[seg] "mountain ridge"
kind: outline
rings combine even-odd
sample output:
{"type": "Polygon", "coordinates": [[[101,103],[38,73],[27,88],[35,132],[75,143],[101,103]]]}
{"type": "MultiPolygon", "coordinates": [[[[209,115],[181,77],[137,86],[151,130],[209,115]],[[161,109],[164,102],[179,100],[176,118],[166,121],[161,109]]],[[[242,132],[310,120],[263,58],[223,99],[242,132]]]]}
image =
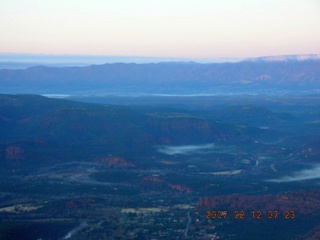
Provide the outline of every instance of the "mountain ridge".
{"type": "Polygon", "coordinates": [[[203,64],[190,62],[186,63],[149,63],[145,64],[127,63],[117,63],[79,67],[55,67],[37,66],[21,70],[0,70],[0,87],[3,93],[61,94],[84,95],[121,95],[140,94],[144,95],[153,94],[264,94],[298,94],[313,93],[318,94],[320,90],[320,59],[296,61],[245,61],[233,63],[217,63],[203,64]]]}

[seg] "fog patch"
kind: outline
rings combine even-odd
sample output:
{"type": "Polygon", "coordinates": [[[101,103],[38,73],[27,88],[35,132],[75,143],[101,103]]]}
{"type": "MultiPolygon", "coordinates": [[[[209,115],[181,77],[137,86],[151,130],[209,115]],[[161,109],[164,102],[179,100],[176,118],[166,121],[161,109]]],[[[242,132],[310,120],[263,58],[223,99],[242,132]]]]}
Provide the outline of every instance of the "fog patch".
{"type": "Polygon", "coordinates": [[[81,224],[70,231],[65,235],[63,239],[71,239],[71,237],[79,231],[86,227],[87,226],[89,225],[85,222],[82,222],[81,224]]]}
{"type": "Polygon", "coordinates": [[[42,96],[50,98],[60,98],[58,99],[62,98],[66,98],[71,97],[71,95],[63,94],[42,94],[42,96]]]}
{"type": "Polygon", "coordinates": [[[198,154],[202,154],[210,152],[210,150],[214,148],[215,146],[214,142],[213,144],[192,145],[171,146],[167,145],[166,145],[159,147],[158,152],[163,153],[168,155],[183,154],[181,155],[198,154]]]}
{"type": "Polygon", "coordinates": [[[297,172],[295,172],[293,176],[287,176],[277,179],[271,179],[265,181],[272,182],[278,182],[276,183],[289,182],[300,181],[307,180],[316,179],[320,178],[320,165],[316,165],[315,167],[311,169],[307,169],[297,172]]]}

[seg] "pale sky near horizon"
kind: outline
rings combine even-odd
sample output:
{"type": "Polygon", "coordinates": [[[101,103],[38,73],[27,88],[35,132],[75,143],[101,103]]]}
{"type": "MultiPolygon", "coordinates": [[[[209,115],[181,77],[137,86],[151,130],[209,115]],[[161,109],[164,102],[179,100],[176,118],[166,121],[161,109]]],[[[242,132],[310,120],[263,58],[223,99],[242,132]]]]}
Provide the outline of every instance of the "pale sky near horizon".
{"type": "Polygon", "coordinates": [[[171,0],[2,0],[0,4],[0,53],[62,54],[132,56],[161,57],[200,58],[234,57],[239,58],[291,54],[320,54],[320,0],[171,0]]]}

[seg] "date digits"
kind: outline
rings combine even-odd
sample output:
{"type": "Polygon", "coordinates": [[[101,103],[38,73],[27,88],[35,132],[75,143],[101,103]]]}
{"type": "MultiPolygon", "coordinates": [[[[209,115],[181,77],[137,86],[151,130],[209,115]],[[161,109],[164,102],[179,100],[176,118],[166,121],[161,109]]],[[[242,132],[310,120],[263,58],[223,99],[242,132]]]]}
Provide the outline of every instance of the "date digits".
{"type": "MultiPolygon", "coordinates": [[[[283,213],[278,210],[269,210],[266,215],[267,219],[274,219],[281,218],[288,219],[292,219],[296,218],[296,214],[294,210],[287,210],[283,212],[283,213]]],[[[251,213],[251,217],[254,219],[261,219],[263,214],[262,213],[259,209],[258,211],[252,211],[251,213]]]]}
{"type": "Polygon", "coordinates": [[[238,219],[258,219],[256,220],[263,219],[280,219],[278,218],[287,219],[295,219],[296,217],[296,212],[293,210],[287,210],[283,211],[275,210],[268,210],[267,212],[263,212],[259,210],[254,210],[250,212],[246,212],[243,210],[234,210],[229,216],[229,211],[227,210],[207,210],[206,213],[206,218],[209,219],[225,219],[229,217],[231,218],[238,219]]]}
{"type": "Polygon", "coordinates": [[[209,219],[226,219],[228,215],[228,211],[226,210],[217,210],[219,211],[212,210],[214,211],[207,210],[206,213],[206,218],[209,219]]]}

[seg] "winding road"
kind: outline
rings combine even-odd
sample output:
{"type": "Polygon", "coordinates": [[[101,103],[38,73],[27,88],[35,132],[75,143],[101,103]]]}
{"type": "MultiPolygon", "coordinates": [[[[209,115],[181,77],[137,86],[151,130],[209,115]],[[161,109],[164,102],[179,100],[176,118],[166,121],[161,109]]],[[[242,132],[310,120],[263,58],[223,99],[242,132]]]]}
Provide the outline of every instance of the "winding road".
{"type": "Polygon", "coordinates": [[[187,215],[188,215],[188,220],[184,234],[187,239],[188,237],[188,232],[189,226],[191,222],[190,211],[189,211],[187,215]]]}

